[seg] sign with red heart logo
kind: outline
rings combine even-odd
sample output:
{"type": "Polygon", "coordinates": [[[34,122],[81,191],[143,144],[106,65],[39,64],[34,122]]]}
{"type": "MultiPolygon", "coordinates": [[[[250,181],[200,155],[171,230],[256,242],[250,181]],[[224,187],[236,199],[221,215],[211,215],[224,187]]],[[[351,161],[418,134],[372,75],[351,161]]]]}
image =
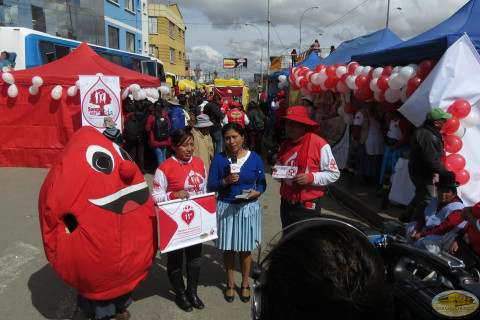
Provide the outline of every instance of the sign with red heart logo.
{"type": "Polygon", "coordinates": [[[183,221],[188,225],[191,223],[195,215],[195,212],[192,206],[187,205],[183,210],[181,216],[183,221]]]}

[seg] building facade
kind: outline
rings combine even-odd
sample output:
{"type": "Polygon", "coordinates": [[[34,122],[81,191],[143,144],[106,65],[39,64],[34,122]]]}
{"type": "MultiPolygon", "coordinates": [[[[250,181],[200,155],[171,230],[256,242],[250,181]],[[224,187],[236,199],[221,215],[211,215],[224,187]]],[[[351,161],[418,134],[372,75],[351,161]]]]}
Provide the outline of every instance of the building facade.
{"type": "Polygon", "coordinates": [[[38,0],[25,0],[21,1],[13,0],[2,0],[0,3],[0,26],[23,27],[47,33],[55,36],[82,41],[105,46],[104,17],[104,5],[103,1],[89,0],[68,0],[60,2],[56,1],[38,0]]]}
{"type": "Polygon", "coordinates": [[[149,52],[152,56],[161,60],[164,65],[165,71],[172,73],[181,79],[186,76],[185,32],[186,27],[182,16],[177,5],[149,4],[148,20],[149,22],[149,52]]]}
{"type": "Polygon", "coordinates": [[[13,26],[24,27],[61,37],[76,40],[140,54],[148,55],[148,0],[65,0],[60,2],[53,0],[0,0],[0,26],[13,26]]]}

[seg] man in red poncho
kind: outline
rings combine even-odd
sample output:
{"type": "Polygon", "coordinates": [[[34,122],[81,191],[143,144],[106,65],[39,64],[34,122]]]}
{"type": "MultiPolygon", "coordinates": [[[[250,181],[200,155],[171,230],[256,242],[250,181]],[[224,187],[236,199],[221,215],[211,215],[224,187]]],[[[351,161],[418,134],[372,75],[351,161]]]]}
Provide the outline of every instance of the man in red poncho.
{"type": "Polygon", "coordinates": [[[127,308],[132,301],[131,293],[146,277],[157,251],[156,217],[155,208],[143,175],[127,153],[92,127],[83,127],[76,132],[47,176],[42,186],[39,197],[39,218],[46,257],[60,278],[78,291],[78,306],[92,318],[113,317],[124,320],[129,318],[130,314],[127,308]]]}

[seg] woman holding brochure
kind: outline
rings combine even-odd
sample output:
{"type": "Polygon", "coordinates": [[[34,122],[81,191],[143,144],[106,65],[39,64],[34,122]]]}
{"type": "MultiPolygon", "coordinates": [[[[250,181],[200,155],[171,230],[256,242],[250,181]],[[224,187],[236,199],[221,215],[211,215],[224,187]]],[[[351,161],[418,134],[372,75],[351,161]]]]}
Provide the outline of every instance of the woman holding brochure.
{"type": "Polygon", "coordinates": [[[325,140],[316,134],[319,128],[319,124],[309,119],[307,109],[302,106],[294,106],[286,109],[286,115],[279,118],[276,124],[280,127],[284,127],[287,137],[281,145],[279,150],[277,163],[272,169],[272,177],[281,179],[280,193],[281,197],[280,216],[281,214],[282,229],[297,221],[309,218],[314,214],[321,214],[320,200],[324,193],[324,186],[334,182],[340,177],[340,172],[337,166],[329,145],[325,140]]]}
{"type": "Polygon", "coordinates": [[[261,209],[258,198],[266,189],[265,173],[262,161],[259,155],[243,148],[245,137],[245,131],[238,123],[229,123],[221,130],[226,151],[215,155],[210,168],[208,182],[208,190],[218,192],[217,204],[218,230],[218,238],[215,245],[224,251],[224,263],[227,275],[227,285],[224,295],[226,301],[231,303],[234,299],[234,277],[235,255],[238,250],[242,275],[240,298],[242,302],[248,302],[250,298],[249,278],[251,262],[251,250],[256,247],[256,242],[261,243],[261,209]]]}
{"type": "MultiPolygon", "coordinates": [[[[206,194],[206,169],[201,159],[197,157],[193,156],[194,148],[194,138],[191,132],[184,129],[177,129],[171,138],[171,146],[173,150],[173,155],[159,166],[155,173],[153,184],[153,191],[152,196],[155,204],[176,199],[187,199],[192,195],[206,194]]],[[[197,288],[200,270],[200,260],[202,245],[201,243],[185,248],[167,252],[167,273],[176,295],[175,302],[180,309],[188,312],[192,311],[192,306],[197,309],[203,309],[204,305],[197,295],[197,288]],[[184,251],[186,256],[187,282],[187,286],[186,291],[182,273],[183,257],[184,251]]]]}

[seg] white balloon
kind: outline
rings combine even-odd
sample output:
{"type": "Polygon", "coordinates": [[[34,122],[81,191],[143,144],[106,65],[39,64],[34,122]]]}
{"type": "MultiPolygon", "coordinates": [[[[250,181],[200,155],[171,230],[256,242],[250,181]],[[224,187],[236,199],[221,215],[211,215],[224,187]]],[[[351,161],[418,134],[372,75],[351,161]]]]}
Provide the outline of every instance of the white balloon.
{"type": "Polygon", "coordinates": [[[380,92],[374,92],[374,100],[378,102],[381,102],[380,96],[380,92]]]}
{"type": "Polygon", "coordinates": [[[464,135],[466,130],[460,122],[460,125],[456,132],[453,133],[453,135],[455,135],[461,139],[462,139],[464,135]]]}
{"type": "Polygon", "coordinates": [[[142,89],[138,91],[139,100],[144,100],[146,98],[146,94],[145,90],[142,89]]]}
{"type": "Polygon", "coordinates": [[[354,114],[347,114],[344,116],[344,120],[345,124],[350,125],[352,125],[354,122],[354,114]]]}
{"type": "Polygon", "coordinates": [[[168,94],[170,93],[170,89],[169,88],[165,86],[161,86],[160,89],[161,93],[164,94],[168,94]]]}
{"type": "Polygon", "coordinates": [[[139,85],[137,84],[132,84],[131,86],[130,84],[130,88],[129,86],[131,92],[137,92],[141,89],[139,85]]]}
{"type": "Polygon", "coordinates": [[[36,95],[38,93],[39,89],[37,86],[32,85],[32,86],[29,87],[29,91],[30,95],[36,95]]]}
{"type": "Polygon", "coordinates": [[[390,103],[394,103],[398,101],[400,98],[400,89],[398,89],[388,88],[385,92],[385,100],[390,103]]]}
{"type": "Polygon", "coordinates": [[[388,84],[391,89],[399,89],[404,86],[404,83],[399,78],[399,74],[397,73],[393,73],[389,76],[388,80],[388,84]]]}
{"type": "Polygon", "coordinates": [[[15,84],[11,84],[8,88],[7,93],[10,98],[16,98],[18,95],[18,89],[15,84]]]}
{"type": "Polygon", "coordinates": [[[76,95],[77,94],[77,90],[79,90],[75,87],[77,86],[72,86],[68,88],[67,93],[68,95],[72,97],[76,95]]]}
{"type": "Polygon", "coordinates": [[[43,85],[43,79],[39,76],[34,76],[32,79],[32,85],[36,87],[39,87],[43,85]]]}
{"type": "Polygon", "coordinates": [[[329,90],[325,85],[323,81],[321,84],[320,82],[320,86],[323,91],[328,91],[329,90]]]}
{"type": "Polygon", "coordinates": [[[355,82],[356,78],[356,76],[352,76],[352,75],[347,77],[346,82],[347,86],[351,89],[354,90],[358,89],[358,87],[355,82]]]}
{"type": "Polygon", "coordinates": [[[377,84],[378,78],[374,78],[370,83],[370,89],[374,92],[380,92],[383,91],[379,88],[378,88],[377,84]]]}
{"type": "Polygon", "coordinates": [[[278,78],[278,79],[280,82],[287,81],[287,77],[284,75],[280,75],[278,78]]]}
{"type": "Polygon", "coordinates": [[[328,75],[326,73],[326,68],[322,69],[318,74],[319,74],[320,84],[324,83],[325,81],[328,77],[328,75]]]}
{"type": "Polygon", "coordinates": [[[2,78],[4,81],[5,82],[9,84],[14,84],[14,78],[12,74],[8,72],[3,72],[2,74],[2,78]]]}
{"type": "Polygon", "coordinates": [[[419,66],[417,64],[413,63],[406,66],[413,68],[415,72],[415,74],[418,70],[419,66]]]}
{"type": "Polygon", "coordinates": [[[336,76],[339,78],[341,78],[342,75],[348,72],[347,67],[343,66],[339,66],[336,70],[336,76]]]}
{"type": "Polygon", "coordinates": [[[407,95],[407,89],[408,89],[405,85],[401,90],[400,96],[400,100],[404,103],[408,98],[407,95]]]}
{"type": "Polygon", "coordinates": [[[379,78],[382,74],[384,68],[380,67],[376,67],[372,74],[373,79],[374,78],[379,78]]]}
{"type": "Polygon", "coordinates": [[[371,70],[373,68],[370,66],[365,66],[362,71],[361,74],[367,76],[371,70]]]}
{"type": "Polygon", "coordinates": [[[51,94],[52,98],[55,100],[59,100],[62,96],[62,87],[58,85],[52,89],[51,94]]]}
{"type": "Polygon", "coordinates": [[[300,80],[301,80],[305,77],[301,76],[299,77],[297,77],[295,81],[295,84],[298,86],[300,86],[300,80]]]}
{"type": "Polygon", "coordinates": [[[415,70],[411,67],[410,66],[406,66],[402,68],[401,68],[398,74],[399,79],[400,78],[404,85],[407,84],[408,80],[416,74],[415,70]]]}
{"type": "Polygon", "coordinates": [[[159,97],[159,92],[156,90],[154,90],[153,93],[152,98],[157,100],[159,97]]]}
{"type": "Polygon", "coordinates": [[[473,127],[477,125],[480,119],[479,115],[476,111],[472,109],[468,115],[464,118],[462,119],[460,119],[460,124],[465,128],[469,128],[473,127]]]}
{"type": "Polygon", "coordinates": [[[344,115],[345,117],[346,113],[344,109],[344,105],[343,105],[339,107],[337,111],[339,115],[343,117],[344,115]]]}
{"type": "Polygon", "coordinates": [[[134,100],[139,101],[137,100],[141,100],[140,97],[140,92],[138,91],[134,91],[136,92],[132,92],[132,96],[134,100]]]}
{"type": "Polygon", "coordinates": [[[397,66],[393,68],[391,74],[395,74],[399,72],[399,69],[402,67],[399,66],[397,66]]]}
{"type": "Polygon", "coordinates": [[[338,92],[343,93],[347,93],[349,90],[349,88],[340,81],[337,84],[336,88],[338,92]]]}
{"type": "MultiPolygon", "coordinates": [[[[123,91],[122,96],[122,100],[124,100],[128,97],[129,91],[129,89],[127,88],[123,91]]],[[[157,93],[159,92],[157,91],[156,91],[157,93]]]]}
{"type": "Polygon", "coordinates": [[[75,86],[78,88],[76,89],[80,89],[80,80],[78,80],[75,82],[75,86]]]}
{"type": "Polygon", "coordinates": [[[319,85],[321,83],[320,78],[320,77],[319,73],[315,73],[311,78],[311,82],[316,85],[319,85]]]}
{"type": "Polygon", "coordinates": [[[362,74],[362,72],[364,68],[363,66],[357,66],[359,67],[355,68],[354,74],[357,76],[361,74],[362,74]]]}
{"type": "Polygon", "coordinates": [[[101,73],[97,73],[96,76],[100,77],[103,76],[105,76],[101,73]]]}

